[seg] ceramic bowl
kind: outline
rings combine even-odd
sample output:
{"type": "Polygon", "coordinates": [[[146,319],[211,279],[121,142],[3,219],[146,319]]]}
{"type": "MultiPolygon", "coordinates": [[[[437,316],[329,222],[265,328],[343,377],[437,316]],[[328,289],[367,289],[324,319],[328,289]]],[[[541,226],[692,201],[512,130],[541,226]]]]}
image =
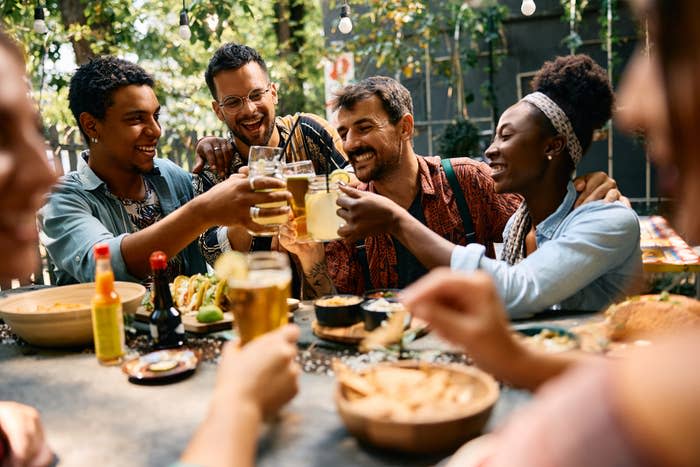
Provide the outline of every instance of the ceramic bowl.
{"type": "Polygon", "coordinates": [[[317,321],[320,325],[330,327],[344,327],[352,325],[362,321],[362,313],[360,307],[362,300],[362,296],[337,294],[322,297],[314,301],[314,307],[317,321]]]}
{"type": "MultiPolygon", "coordinates": [[[[85,283],[66,286],[47,288],[25,293],[12,295],[0,301],[0,315],[11,328],[13,332],[29,343],[39,346],[50,347],[68,347],[89,344],[93,339],[90,304],[95,291],[95,283],[85,283]],[[75,308],[67,310],[50,310],[57,304],[76,304],[75,308]],[[47,311],[37,311],[38,307],[47,311]]],[[[142,285],[128,282],[115,282],[115,288],[121,299],[125,313],[135,313],[146,291],[142,285]]]]}
{"type": "Polygon", "coordinates": [[[351,399],[353,389],[343,384],[338,383],[335,393],[335,400],[338,411],[348,431],[361,441],[383,449],[411,453],[443,453],[455,449],[469,439],[481,433],[499,396],[499,387],[497,382],[488,374],[474,367],[462,365],[443,365],[412,361],[405,361],[385,365],[411,369],[428,368],[438,368],[447,370],[450,374],[450,379],[471,392],[471,397],[467,402],[457,405],[455,409],[448,412],[436,410],[434,416],[423,414],[414,421],[408,420],[396,421],[385,415],[369,415],[355,405],[351,399]]]}
{"type": "Polygon", "coordinates": [[[513,328],[523,340],[524,343],[540,351],[548,353],[557,353],[575,349],[580,347],[580,340],[578,336],[569,330],[555,326],[545,326],[524,324],[513,326],[513,328]]]}
{"type": "Polygon", "coordinates": [[[366,291],[363,296],[365,300],[369,300],[383,298],[389,301],[398,301],[398,297],[402,289],[386,288],[384,289],[374,289],[366,291]]]}
{"type": "MultiPolygon", "coordinates": [[[[389,299],[381,299],[373,299],[364,301],[361,305],[362,318],[364,322],[364,328],[368,331],[372,331],[381,325],[390,315],[395,308],[401,307],[401,305],[394,301],[389,299]]],[[[410,314],[407,314],[408,321],[405,325],[407,328],[410,324],[410,314]]]]}

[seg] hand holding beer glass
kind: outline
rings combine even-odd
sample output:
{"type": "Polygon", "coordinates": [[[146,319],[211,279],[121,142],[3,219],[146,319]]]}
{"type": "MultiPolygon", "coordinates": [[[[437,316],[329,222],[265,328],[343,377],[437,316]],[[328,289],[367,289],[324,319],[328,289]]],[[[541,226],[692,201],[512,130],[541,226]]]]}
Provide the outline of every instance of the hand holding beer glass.
{"type": "Polygon", "coordinates": [[[309,186],[311,180],[315,177],[315,173],[312,161],[306,160],[286,164],[283,169],[283,173],[287,184],[287,189],[291,192],[292,196],[291,205],[294,216],[294,222],[296,229],[296,241],[301,242],[313,241],[308,234],[306,224],[306,214],[305,199],[309,186]]]}
{"type": "MultiPolygon", "coordinates": [[[[284,166],[282,149],[277,147],[255,146],[250,147],[248,162],[250,187],[257,192],[268,191],[273,191],[269,189],[259,190],[255,189],[255,178],[262,176],[282,178],[282,167],[284,166]]],[[[252,221],[265,227],[263,230],[249,231],[251,235],[258,236],[272,236],[277,234],[279,225],[284,224],[287,220],[287,214],[282,214],[271,216],[261,216],[261,209],[270,208],[278,208],[286,205],[286,201],[276,201],[278,202],[260,203],[251,208],[251,217],[252,221]]]]}
{"type": "Polygon", "coordinates": [[[288,307],[287,302],[291,292],[291,271],[288,256],[280,252],[268,251],[259,251],[246,254],[235,252],[226,252],[217,261],[215,265],[216,273],[219,278],[226,281],[228,288],[227,295],[234,317],[234,324],[243,345],[264,334],[287,324],[288,307]]]}

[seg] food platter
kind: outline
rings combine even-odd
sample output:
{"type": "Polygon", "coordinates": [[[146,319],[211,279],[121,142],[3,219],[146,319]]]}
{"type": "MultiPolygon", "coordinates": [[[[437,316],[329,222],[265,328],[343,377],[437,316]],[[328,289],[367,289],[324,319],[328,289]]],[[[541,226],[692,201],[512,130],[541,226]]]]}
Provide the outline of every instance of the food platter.
{"type": "MultiPolygon", "coordinates": [[[[370,333],[365,330],[364,322],[360,322],[348,327],[330,327],[321,325],[314,319],[311,326],[314,334],[318,337],[325,340],[352,345],[357,345],[370,333]]],[[[426,334],[428,330],[428,323],[418,318],[411,318],[410,324],[404,333],[416,332],[416,337],[426,334]]]]}

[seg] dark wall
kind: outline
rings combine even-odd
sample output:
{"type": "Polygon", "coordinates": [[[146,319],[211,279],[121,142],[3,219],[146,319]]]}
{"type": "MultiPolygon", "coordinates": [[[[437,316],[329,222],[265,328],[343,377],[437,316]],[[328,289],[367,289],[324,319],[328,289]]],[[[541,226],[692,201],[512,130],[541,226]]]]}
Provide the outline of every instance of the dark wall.
{"type": "MultiPolygon", "coordinates": [[[[545,61],[570,52],[561,41],[569,34],[569,24],[562,20],[563,10],[558,0],[536,0],[537,10],[533,16],[525,17],[520,12],[520,0],[507,0],[500,2],[511,10],[504,24],[506,44],[499,67],[494,77],[498,114],[518,100],[517,88],[518,74],[536,71],[545,61]]],[[[450,82],[444,77],[430,74],[430,86],[432,115],[427,114],[426,87],[427,77],[423,72],[408,79],[401,77],[402,82],[412,93],[417,124],[415,144],[418,153],[426,155],[436,152],[438,138],[447,122],[457,117],[454,96],[449,93],[450,82]]],[[[624,194],[633,198],[643,198],[646,193],[646,160],[643,146],[637,141],[613,129],[613,175],[624,194]]],[[[491,109],[484,104],[480,88],[487,79],[485,68],[489,59],[485,54],[480,56],[477,68],[463,68],[466,92],[474,93],[474,101],[468,105],[469,117],[476,120],[483,133],[483,146],[490,140],[490,124],[491,109]]],[[[618,1],[618,19],[614,24],[614,35],[620,39],[614,49],[615,57],[613,85],[617,89],[623,68],[634,50],[638,33],[637,26],[624,1],[618,1]]],[[[607,68],[607,54],[601,47],[598,2],[590,2],[578,31],[583,41],[576,53],[587,53],[602,66],[607,68]]],[[[579,173],[608,170],[608,140],[595,141],[579,166],[579,173]]],[[[338,18],[338,10],[329,10],[327,0],[324,3],[326,37],[330,40],[348,40],[348,36],[339,35],[334,29],[338,18]]],[[[355,75],[357,80],[384,71],[370,67],[364,76],[355,75]]],[[[523,93],[529,92],[529,77],[522,77],[521,82],[523,93]]],[[[449,55],[446,50],[430,50],[433,58],[449,55]]],[[[431,8],[439,10],[441,2],[431,2],[431,8]]],[[[656,196],[653,170],[651,195],[656,196]]],[[[355,73],[366,68],[361,65],[357,65],[355,73]]],[[[465,38],[461,47],[469,46],[465,38]]]]}

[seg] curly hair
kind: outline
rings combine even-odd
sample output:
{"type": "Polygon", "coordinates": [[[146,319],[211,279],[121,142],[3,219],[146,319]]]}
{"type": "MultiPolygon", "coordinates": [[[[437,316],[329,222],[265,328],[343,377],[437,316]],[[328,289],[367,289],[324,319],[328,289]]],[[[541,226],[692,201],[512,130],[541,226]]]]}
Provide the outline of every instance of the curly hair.
{"type": "Polygon", "coordinates": [[[381,101],[384,109],[388,114],[390,123],[394,126],[406,113],[413,114],[413,108],[412,99],[409,91],[400,83],[392,78],[383,76],[373,76],[365,79],[357,83],[345,86],[335,93],[335,97],[330,104],[332,109],[335,111],[341,108],[352,109],[357,103],[376,95],[381,101]]]}
{"type": "Polygon", "coordinates": [[[89,138],[80,124],[79,115],[85,112],[100,120],[104,118],[107,110],[113,103],[112,96],[116,90],[129,85],[146,85],[153,88],[155,83],[153,77],[140,66],[113,56],[101,56],[93,59],[79,67],[70,82],[69,95],[69,105],[72,112],[84,137],[89,138]]]}
{"type": "Polygon", "coordinates": [[[233,43],[226,43],[219,48],[214,54],[210,60],[205,73],[205,80],[212,96],[216,100],[218,100],[216,89],[213,79],[216,74],[222,71],[231,70],[236,70],[251,62],[257,63],[267,76],[268,70],[265,62],[257,51],[249,46],[233,43]]]}
{"type": "Polygon", "coordinates": [[[613,92],[606,71],[587,55],[580,54],[558,57],[552,61],[545,62],[533,79],[531,86],[533,91],[544,93],[559,105],[568,117],[585,154],[591,143],[594,130],[601,128],[612,116],[613,92]]]}

